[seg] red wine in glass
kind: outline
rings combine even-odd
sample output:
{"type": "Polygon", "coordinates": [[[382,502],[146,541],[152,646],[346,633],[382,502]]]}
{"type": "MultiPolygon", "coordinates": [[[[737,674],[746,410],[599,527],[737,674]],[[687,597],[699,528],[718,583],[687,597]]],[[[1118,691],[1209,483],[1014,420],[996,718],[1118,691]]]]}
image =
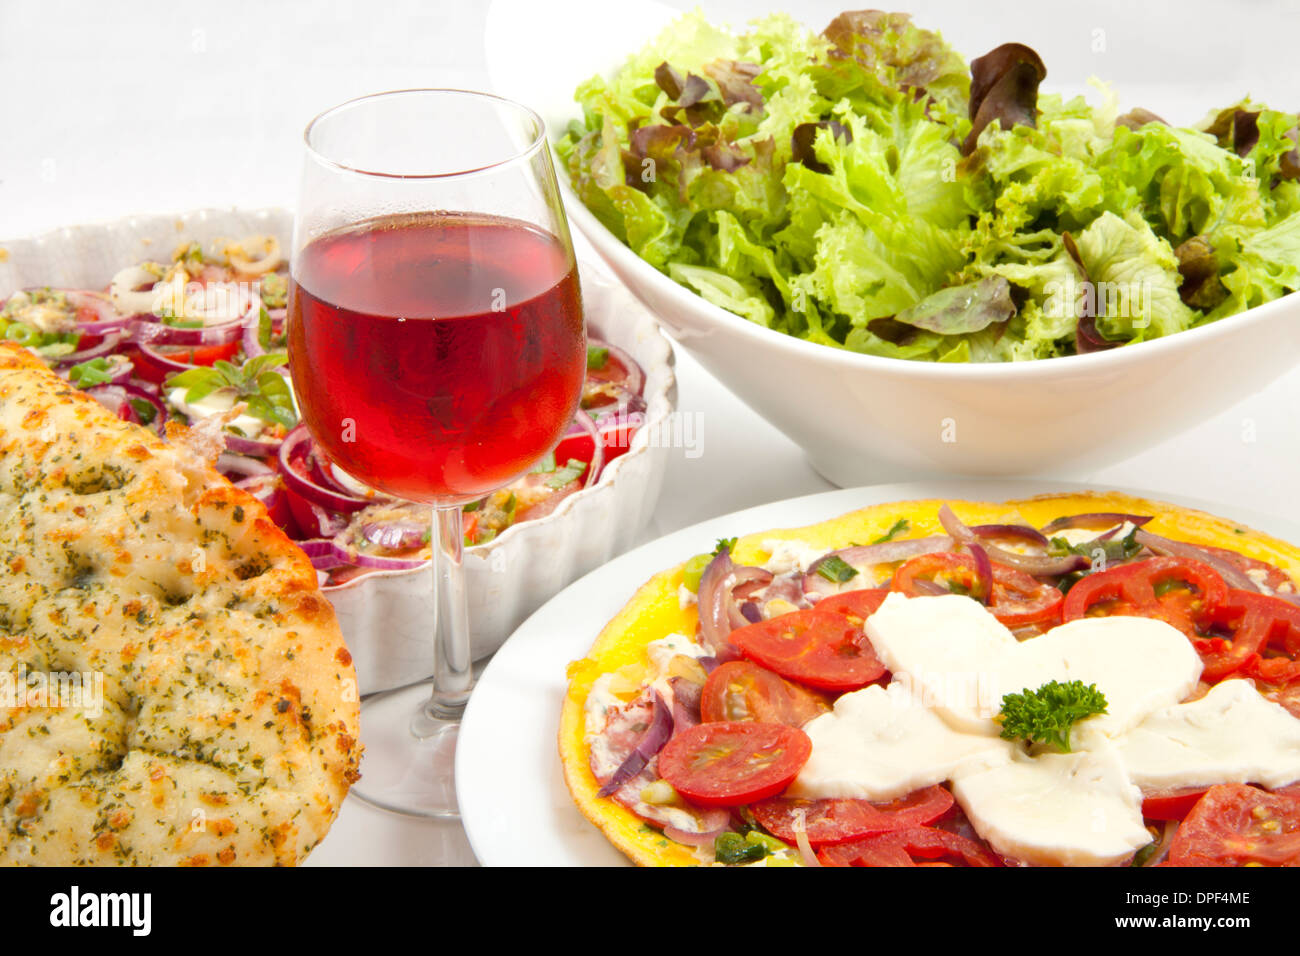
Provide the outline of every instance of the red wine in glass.
{"type": "Polygon", "coordinates": [[[295,271],[289,330],[290,367],[305,421],[320,447],[344,472],[385,493],[417,502],[476,499],[505,485],[524,472],[557,443],[575,411],[586,363],[578,278],[571,254],[553,235],[515,219],[466,213],[417,213],[371,219],[319,237],[302,248],[295,271]]]}

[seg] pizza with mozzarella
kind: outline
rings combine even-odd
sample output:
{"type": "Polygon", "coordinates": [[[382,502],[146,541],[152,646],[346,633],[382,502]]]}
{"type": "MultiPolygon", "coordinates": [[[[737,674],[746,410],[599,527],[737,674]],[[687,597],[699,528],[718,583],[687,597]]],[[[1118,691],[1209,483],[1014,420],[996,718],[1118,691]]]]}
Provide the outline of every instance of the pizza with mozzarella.
{"type": "Polygon", "coordinates": [[[598,637],[588,657],[571,664],[558,741],[566,780],[579,809],[627,856],[642,865],[1300,865],[1300,548],[1204,512],[1118,494],[1097,493],[1005,502],[915,501],[875,506],[815,526],[745,535],[651,578],[598,637]]]}

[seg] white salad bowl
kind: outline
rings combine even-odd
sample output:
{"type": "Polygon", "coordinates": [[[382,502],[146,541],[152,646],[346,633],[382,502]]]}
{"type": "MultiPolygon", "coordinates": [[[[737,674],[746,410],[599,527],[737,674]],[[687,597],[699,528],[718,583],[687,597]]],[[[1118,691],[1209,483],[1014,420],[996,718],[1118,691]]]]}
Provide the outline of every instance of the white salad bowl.
{"type": "MultiPolygon", "coordinates": [[[[566,187],[568,214],[616,274],[658,316],[667,331],[729,389],[798,444],[821,474],[841,487],[932,475],[1076,475],[1121,459],[1160,442],[1261,389],[1300,361],[1300,294],[1294,294],[1218,322],[1145,343],[1092,354],[1018,363],[950,364],[887,359],[823,346],[761,327],[706,301],[645,262],[608,231],[566,187]]],[[[595,74],[610,75],[680,12],[643,0],[620,7],[620,17],[596,16],[591,0],[534,6],[522,0],[496,0],[488,19],[488,68],[499,93],[528,101],[544,118],[555,140],[581,112],[572,95],[579,84],[595,74]]]]}
{"type": "MultiPolygon", "coordinates": [[[[466,549],[465,565],[475,660],[492,654],[528,615],[568,584],[631,547],[649,521],[660,493],[669,450],[668,443],[656,439],[670,420],[677,399],[672,350],[652,315],[599,265],[579,264],[587,319],[607,341],[629,353],[645,371],[645,419],[629,450],[608,465],[595,485],[570,496],[549,515],[512,526],[490,542],[466,549]]],[[[0,301],[17,289],[47,285],[62,288],[102,288],[122,267],[146,258],[168,258],[180,239],[195,239],[205,244],[219,237],[274,234],[288,250],[293,216],[287,209],[203,210],[174,215],[139,216],[58,229],[34,238],[0,242],[0,301]]],[[[335,609],[364,694],[395,688],[429,677],[433,672],[432,582],[427,566],[411,570],[370,572],[324,590],[335,609]]]]}

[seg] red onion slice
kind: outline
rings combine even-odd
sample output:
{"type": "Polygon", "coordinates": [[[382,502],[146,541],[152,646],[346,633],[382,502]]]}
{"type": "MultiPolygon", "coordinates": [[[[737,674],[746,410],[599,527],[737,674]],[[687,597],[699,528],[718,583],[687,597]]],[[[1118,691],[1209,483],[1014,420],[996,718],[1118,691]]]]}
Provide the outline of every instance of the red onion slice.
{"type": "Polygon", "coordinates": [[[820,566],[832,556],[837,557],[860,572],[875,565],[896,563],[925,554],[948,551],[954,547],[953,539],[946,536],[930,536],[922,538],[905,539],[847,548],[828,553],[812,563],[803,577],[803,592],[809,599],[819,599],[839,592],[837,583],[828,580],[819,573],[820,566]]]}
{"type": "Polygon", "coordinates": [[[312,437],[305,425],[301,424],[290,431],[280,446],[278,456],[285,482],[292,490],[310,503],[329,511],[352,513],[366,507],[371,501],[323,487],[302,473],[296,465],[300,462],[305,465],[314,448],[312,437]]]}
{"type": "MultiPolygon", "coordinates": [[[[95,346],[57,358],[55,364],[61,368],[65,368],[101,357],[106,356],[113,352],[128,339],[129,333],[122,328],[105,332],[102,341],[95,346]]],[[[129,376],[129,367],[127,377],[129,376]]]]}
{"type": "Polygon", "coordinates": [[[274,469],[259,459],[226,451],[219,456],[216,466],[217,470],[227,477],[234,475],[245,478],[271,475],[275,473],[274,469]]]}
{"type": "Polygon", "coordinates": [[[240,488],[259,500],[273,516],[284,495],[281,482],[275,479],[275,472],[269,474],[250,477],[234,482],[235,487],[240,488]]]}
{"type": "Polygon", "coordinates": [[[702,685],[696,683],[683,677],[670,677],[669,682],[673,697],[672,712],[675,730],[684,730],[697,725],[701,722],[702,685]]]}
{"type": "Polygon", "coordinates": [[[239,454],[265,458],[274,456],[282,444],[283,439],[254,439],[234,434],[227,429],[223,433],[228,449],[239,454]]]}
{"type": "Polygon", "coordinates": [[[1221,576],[1228,587],[1260,593],[1260,588],[1246,573],[1231,562],[1204,548],[1184,542],[1180,542],[1144,531],[1138,530],[1135,534],[1135,540],[1158,555],[1179,557],[1199,561],[1211,567],[1221,576]]]}
{"type": "Polygon", "coordinates": [[[378,547],[392,551],[409,551],[422,548],[426,543],[426,538],[431,532],[431,525],[407,520],[388,522],[368,522],[361,526],[360,533],[363,538],[378,547]]]}
{"type": "Polygon", "coordinates": [[[1018,554],[992,545],[982,545],[976,534],[960,520],[946,503],[939,510],[938,515],[941,523],[957,543],[964,546],[981,545],[984,549],[989,559],[1036,576],[1057,576],[1090,567],[1090,560],[1085,556],[1072,554],[1060,557],[1018,554]]]}
{"type": "Polygon", "coordinates": [[[199,366],[189,363],[179,362],[160,352],[146,341],[137,341],[137,345],[141,352],[165,371],[167,377],[187,371],[199,366]]]}
{"type": "Polygon", "coordinates": [[[1019,540],[1046,548],[1051,544],[1048,538],[1035,528],[1025,525],[1001,524],[991,524],[987,525],[971,526],[971,530],[982,539],[1008,539],[1019,540]]]}
{"type": "Polygon", "coordinates": [[[78,329],[82,334],[99,335],[118,330],[126,330],[131,318],[119,313],[104,294],[95,292],[76,290],[66,290],[65,295],[69,303],[79,310],[94,311],[96,320],[79,322],[78,329]]]}
{"type": "Polygon", "coordinates": [[[967,544],[967,549],[974,559],[976,578],[977,597],[981,604],[988,605],[991,601],[993,585],[993,570],[989,556],[985,548],[978,544],[967,544]]]}
{"type": "Polygon", "coordinates": [[[199,327],[182,327],[165,324],[152,315],[135,319],[133,325],[136,342],[157,345],[175,345],[191,347],[206,345],[225,345],[241,337],[246,319],[242,317],[216,324],[199,327]]]}
{"type": "Polygon", "coordinates": [[[1043,535],[1050,535],[1056,531],[1072,528],[1092,529],[1098,530],[1129,523],[1139,528],[1152,520],[1152,516],[1118,513],[1085,513],[1060,517],[1050,522],[1041,529],[1043,535]]]}
{"type": "Polygon", "coordinates": [[[590,437],[593,444],[593,452],[583,487],[588,489],[597,481],[604,464],[604,444],[597,427],[590,415],[582,409],[578,409],[575,415],[574,422],[579,432],[586,432],[590,437]]]}
{"type": "Polygon", "coordinates": [[[319,538],[298,541],[294,543],[303,551],[317,570],[329,570],[348,564],[346,560],[340,559],[338,551],[333,542],[328,539],[319,538]]]}
{"type": "Polygon", "coordinates": [[[709,829],[698,832],[689,831],[668,825],[664,826],[662,831],[665,836],[679,844],[702,847],[714,845],[717,837],[728,830],[730,822],[730,812],[711,810],[694,811],[701,817],[701,826],[708,827],[713,823],[720,820],[721,822],[709,829]]]}
{"type": "Polygon", "coordinates": [[[149,426],[162,435],[167,416],[165,407],[159,398],[143,388],[129,384],[100,385],[85,390],[86,394],[94,398],[107,408],[124,420],[137,424],[144,424],[131,401],[136,400],[147,402],[155,411],[154,419],[149,426]]]}
{"type": "Polygon", "coordinates": [[[598,790],[597,797],[608,797],[643,770],[651,758],[658,753],[670,738],[673,731],[673,720],[671,712],[657,691],[654,695],[653,715],[649,725],[638,741],[632,752],[623,761],[608,781],[598,790]]]}
{"type": "Polygon", "coordinates": [[[627,377],[623,385],[629,393],[636,395],[643,394],[645,379],[644,373],[640,366],[629,353],[605,340],[588,337],[588,348],[595,348],[608,350],[609,355],[621,364],[627,371],[627,377]]]}
{"type": "Polygon", "coordinates": [[[743,585],[755,584],[764,585],[772,580],[772,573],[761,568],[735,565],[731,560],[729,550],[723,547],[707,567],[701,577],[698,593],[698,603],[701,634],[704,645],[719,654],[730,646],[727,637],[735,628],[749,623],[739,608],[734,592],[743,585]]]}

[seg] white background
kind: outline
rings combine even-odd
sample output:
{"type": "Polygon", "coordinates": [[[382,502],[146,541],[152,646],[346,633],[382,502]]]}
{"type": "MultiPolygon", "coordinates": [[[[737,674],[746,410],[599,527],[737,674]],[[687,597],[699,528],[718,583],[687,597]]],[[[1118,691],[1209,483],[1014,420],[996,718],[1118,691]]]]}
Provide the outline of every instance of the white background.
{"type": "MultiPolygon", "coordinates": [[[[482,42],[486,3],[406,0],[328,0],[288,3],[231,0],[203,3],[148,0],[112,4],[42,0],[0,0],[0,243],[61,226],[129,214],[210,207],[288,205],[295,201],[302,129],[315,113],[359,94],[415,86],[489,88],[482,42]]],[[[1174,122],[1189,123],[1248,94],[1278,108],[1300,109],[1300,74],[1296,68],[1300,2],[1283,0],[1121,2],[1117,0],[1007,0],[896,2],[923,26],[937,29],[970,59],[1009,39],[1037,48],[1049,68],[1045,89],[1081,93],[1090,74],[1114,83],[1124,108],[1143,106],[1174,122]]],[[[1119,465],[1088,474],[1056,475],[1089,483],[1134,486],[1293,516],[1300,465],[1300,372],[1295,371],[1220,415],[1119,465]]],[[[650,534],[662,533],[732,510],[831,487],[811,470],[794,444],[744,407],[678,349],[681,409],[702,414],[702,455],[674,457],[650,534]]],[[[458,826],[392,818],[349,801],[330,836],[312,858],[315,863],[462,863],[474,860],[458,826]]],[[[698,4],[714,19],[738,23],[775,7],[767,3],[712,0],[698,4]]],[[[842,8],[839,3],[805,2],[785,5],[818,30],[842,8]]]]}

